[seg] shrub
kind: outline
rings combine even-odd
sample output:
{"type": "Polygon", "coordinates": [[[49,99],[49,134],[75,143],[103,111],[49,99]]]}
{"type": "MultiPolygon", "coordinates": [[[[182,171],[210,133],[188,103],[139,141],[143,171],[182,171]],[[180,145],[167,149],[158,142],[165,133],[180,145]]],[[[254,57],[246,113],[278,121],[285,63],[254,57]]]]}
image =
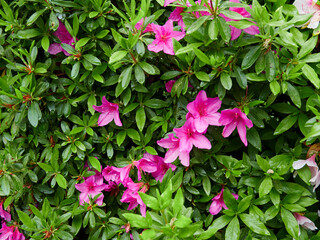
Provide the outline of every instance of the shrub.
{"type": "Polygon", "coordinates": [[[317,163],[319,152],[319,101],[320,73],[318,46],[318,3],[307,1],[250,1],[251,5],[235,0],[226,1],[144,0],[139,1],[81,0],[9,1],[1,0],[0,21],[0,70],[0,134],[0,216],[2,220],[0,239],[226,239],[319,239],[316,229],[318,214],[316,189],[320,183],[320,174],[317,163]]]}

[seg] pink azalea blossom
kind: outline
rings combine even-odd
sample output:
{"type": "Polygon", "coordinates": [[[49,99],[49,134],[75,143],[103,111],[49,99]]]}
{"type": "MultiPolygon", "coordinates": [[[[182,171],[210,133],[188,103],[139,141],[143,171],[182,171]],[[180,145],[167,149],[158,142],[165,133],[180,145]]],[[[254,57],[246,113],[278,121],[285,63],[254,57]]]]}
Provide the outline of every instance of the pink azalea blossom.
{"type": "MultiPolygon", "coordinates": [[[[175,84],[176,80],[172,80],[168,81],[165,85],[165,89],[166,87],[167,92],[171,93],[173,85],[175,84]]],[[[188,86],[189,88],[193,88],[193,87],[190,82],[188,82],[188,86]]]]}
{"type": "MultiPolygon", "coordinates": [[[[231,40],[233,40],[237,39],[240,35],[242,31],[242,30],[247,33],[251,35],[255,35],[260,33],[259,28],[256,26],[251,26],[245,29],[241,29],[243,30],[234,27],[230,25],[231,33],[231,40]]],[[[250,13],[245,10],[245,8],[230,7],[230,9],[228,10],[233,11],[238,13],[241,15],[246,18],[250,18],[251,17],[250,13]]],[[[230,21],[238,21],[240,20],[231,19],[222,14],[219,15],[224,18],[227,22],[230,21]]],[[[229,0],[231,1],[229,2],[240,3],[240,1],[238,0],[229,0]]],[[[252,6],[250,5],[249,5],[250,7],[252,6]]]]}
{"type": "Polygon", "coordinates": [[[0,240],[25,240],[25,236],[21,233],[19,231],[18,227],[12,226],[7,226],[5,222],[2,222],[2,228],[0,230],[0,240]]]}
{"type": "Polygon", "coordinates": [[[0,202],[0,217],[5,220],[9,222],[11,221],[11,214],[3,209],[3,202],[0,202]]]}
{"type": "Polygon", "coordinates": [[[164,7],[165,7],[172,3],[178,1],[176,0],[165,0],[164,3],[164,7]]]}
{"type": "Polygon", "coordinates": [[[183,21],[182,15],[181,14],[184,10],[184,8],[182,7],[177,7],[170,15],[168,19],[178,23],[179,27],[180,26],[182,31],[185,31],[185,25],[183,21]]]}
{"type": "Polygon", "coordinates": [[[299,214],[300,213],[293,213],[293,214],[297,221],[299,225],[301,225],[303,228],[308,229],[313,231],[318,229],[317,228],[313,222],[308,218],[304,216],[299,214]]]}
{"type": "Polygon", "coordinates": [[[306,160],[300,160],[293,162],[293,168],[296,170],[300,169],[306,165],[308,166],[311,172],[311,178],[314,178],[317,174],[319,171],[319,169],[317,163],[315,162],[316,154],[315,154],[306,160]]]}
{"type": "Polygon", "coordinates": [[[140,207],[141,215],[145,217],[146,215],[146,206],[139,195],[138,191],[139,192],[143,192],[144,194],[147,190],[147,186],[144,185],[144,183],[139,183],[129,182],[127,186],[127,188],[124,192],[121,199],[119,200],[122,202],[129,203],[128,209],[126,210],[131,210],[140,205],[140,207]],[[140,190],[141,186],[143,188],[140,190]]]}
{"type": "Polygon", "coordinates": [[[114,103],[111,103],[106,100],[105,96],[103,96],[102,99],[102,105],[98,106],[92,105],[93,109],[97,111],[103,113],[99,115],[98,124],[100,126],[104,126],[111,122],[113,119],[117,126],[122,126],[122,124],[119,115],[119,108],[118,104],[114,103]]]}
{"type": "Polygon", "coordinates": [[[299,160],[294,162],[293,164],[293,168],[296,170],[300,169],[306,165],[309,167],[311,173],[311,177],[310,182],[314,187],[313,192],[320,184],[320,172],[317,163],[315,162],[316,154],[315,154],[306,160],[299,160]]]}
{"type": "MultiPolygon", "coordinates": [[[[93,198],[97,195],[101,193],[107,186],[107,185],[103,183],[103,178],[99,176],[98,177],[94,176],[89,176],[91,177],[86,178],[84,182],[79,184],[75,184],[75,188],[79,191],[81,192],[80,195],[80,205],[84,205],[84,201],[85,202],[89,203],[90,201],[89,197],[93,198]]],[[[104,195],[102,193],[96,200],[97,205],[101,206],[103,202],[104,195]]]]}
{"type": "Polygon", "coordinates": [[[143,167],[149,167],[149,171],[155,179],[156,180],[161,182],[168,169],[171,168],[173,172],[176,168],[176,166],[172,164],[166,163],[162,157],[154,155],[147,153],[145,153],[143,157],[140,161],[144,160],[144,162],[148,163],[143,167]]]}
{"type": "MultiPolygon", "coordinates": [[[[143,27],[143,24],[146,19],[146,18],[147,17],[143,18],[137,22],[137,24],[135,26],[136,29],[138,30],[142,29],[140,28],[143,27]]],[[[147,25],[143,32],[144,33],[149,32],[153,32],[153,26],[157,25],[155,24],[151,23],[147,25]]]]}
{"type": "Polygon", "coordinates": [[[179,41],[180,40],[185,36],[185,32],[173,31],[173,22],[172,20],[168,20],[165,24],[164,26],[160,26],[156,25],[153,26],[153,30],[155,34],[155,39],[152,43],[148,45],[148,50],[150,51],[157,52],[155,53],[162,51],[167,54],[174,55],[173,45],[172,38],[174,38],[179,41]]]}
{"type": "Polygon", "coordinates": [[[176,128],[172,130],[176,133],[176,135],[180,140],[179,147],[181,152],[185,151],[186,152],[190,152],[192,149],[193,145],[197,147],[197,148],[206,149],[211,149],[211,144],[209,140],[202,134],[196,131],[193,118],[189,118],[181,128],[176,128]]]}
{"type": "Polygon", "coordinates": [[[158,145],[164,148],[168,148],[168,150],[165,156],[165,158],[164,162],[169,163],[170,163],[176,160],[177,157],[179,157],[181,164],[187,167],[189,166],[189,162],[190,158],[189,153],[188,151],[180,151],[180,140],[174,137],[174,134],[168,134],[168,136],[169,138],[159,140],[157,143],[158,145]]]}
{"type": "MultiPolygon", "coordinates": [[[[73,47],[74,48],[73,42],[74,44],[74,39],[67,30],[63,23],[59,20],[59,25],[58,29],[52,34],[55,36],[63,43],[67,44],[73,47]]],[[[67,56],[72,56],[67,51],[63,49],[60,43],[54,43],[50,45],[48,51],[49,53],[55,55],[58,53],[62,52],[67,56]]]]}
{"type": "Polygon", "coordinates": [[[187,115],[187,119],[189,118],[193,118],[194,120],[194,124],[197,131],[201,133],[206,131],[209,125],[221,126],[220,122],[219,124],[220,113],[217,112],[221,106],[221,101],[218,97],[214,98],[207,98],[206,92],[202,89],[198,94],[195,100],[196,101],[190,102],[187,106],[187,108],[190,114],[187,115]]]}
{"type": "Polygon", "coordinates": [[[253,127],[253,124],[251,120],[247,118],[246,114],[242,112],[239,108],[233,108],[235,109],[230,109],[224,110],[221,112],[221,116],[219,120],[220,123],[225,126],[222,134],[225,138],[231,135],[232,132],[237,128],[241,141],[243,142],[246,147],[247,145],[246,130],[246,126],[249,128],[253,127]]]}
{"type": "Polygon", "coordinates": [[[134,161],[133,164],[133,165],[137,167],[138,171],[138,181],[142,180],[141,179],[141,172],[153,173],[157,171],[157,167],[156,163],[152,157],[151,156],[153,155],[146,153],[145,153],[142,158],[138,161],[134,161]]]}
{"type": "Polygon", "coordinates": [[[116,183],[117,185],[121,183],[120,172],[121,171],[117,168],[113,166],[108,166],[102,170],[102,175],[106,181],[111,182],[111,181],[116,183]]]}
{"type": "MultiPolygon", "coordinates": [[[[228,209],[224,202],[223,198],[223,194],[224,188],[222,188],[221,192],[216,196],[212,199],[212,204],[210,206],[209,211],[212,215],[216,215],[223,209],[221,208],[228,209]]],[[[236,200],[238,199],[238,195],[233,193],[232,194],[236,200]]]]}
{"type": "Polygon", "coordinates": [[[320,6],[316,3],[319,1],[315,0],[295,0],[293,4],[297,9],[299,13],[299,14],[303,15],[308,14],[312,14],[312,16],[310,20],[305,24],[307,28],[309,28],[314,29],[318,27],[320,19],[320,6]]]}

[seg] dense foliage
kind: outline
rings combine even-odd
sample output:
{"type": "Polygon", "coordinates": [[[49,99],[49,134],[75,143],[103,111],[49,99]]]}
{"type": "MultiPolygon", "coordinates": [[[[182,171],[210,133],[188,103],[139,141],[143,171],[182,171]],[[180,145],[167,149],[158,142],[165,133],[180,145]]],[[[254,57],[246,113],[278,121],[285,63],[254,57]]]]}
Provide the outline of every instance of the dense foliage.
{"type": "Polygon", "coordinates": [[[268,0],[264,1],[182,0],[125,0],[121,1],[103,0],[1,0],[0,18],[0,214],[2,225],[0,239],[228,239],[320,239],[316,228],[319,224],[317,190],[320,180],[318,165],[320,126],[319,99],[320,75],[318,36],[320,30],[317,19],[320,7],[313,1],[268,0]]]}

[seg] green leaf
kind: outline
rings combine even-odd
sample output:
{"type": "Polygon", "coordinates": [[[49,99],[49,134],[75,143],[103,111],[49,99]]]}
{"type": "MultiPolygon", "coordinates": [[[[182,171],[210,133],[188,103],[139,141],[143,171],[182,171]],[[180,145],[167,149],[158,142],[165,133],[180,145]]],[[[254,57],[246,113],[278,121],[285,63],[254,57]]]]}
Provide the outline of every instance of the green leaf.
{"type": "Polygon", "coordinates": [[[269,82],[273,81],[275,79],[276,75],[276,67],[275,62],[274,55],[273,51],[269,51],[265,56],[265,65],[266,77],[269,82]]]}
{"type": "Polygon", "coordinates": [[[261,51],[261,46],[259,45],[250,49],[250,50],[244,57],[241,66],[242,70],[244,70],[250,68],[258,59],[260,55],[261,51]]]}
{"type": "Polygon", "coordinates": [[[231,38],[231,32],[230,28],[227,23],[225,19],[219,16],[216,18],[218,19],[217,22],[218,27],[221,38],[226,42],[229,42],[231,38]]]}
{"type": "Polygon", "coordinates": [[[302,71],[306,78],[318,89],[319,89],[320,85],[320,81],[318,76],[314,69],[307,64],[306,64],[302,67],[302,71]]]}
{"type": "Polygon", "coordinates": [[[80,69],[80,63],[78,60],[73,66],[71,72],[71,78],[74,79],[78,76],[80,69]]]}
{"type": "Polygon", "coordinates": [[[151,196],[148,195],[142,192],[139,192],[139,194],[142,200],[146,206],[154,210],[158,211],[160,210],[160,206],[158,201],[155,197],[151,196]]]}
{"type": "Polygon", "coordinates": [[[5,178],[2,178],[1,184],[1,188],[4,195],[7,196],[10,194],[10,184],[7,177],[3,177],[5,178]]]}
{"type": "Polygon", "coordinates": [[[38,125],[38,123],[42,116],[41,111],[37,102],[32,102],[28,110],[28,119],[30,123],[33,127],[37,127],[38,125]]]}
{"type": "Polygon", "coordinates": [[[210,226],[206,231],[201,233],[198,239],[201,240],[208,239],[212,237],[217,231],[223,228],[231,221],[232,217],[225,215],[223,215],[213,221],[213,222],[210,226]]]}
{"type": "Polygon", "coordinates": [[[28,19],[26,23],[27,26],[29,26],[33,24],[42,14],[43,12],[47,10],[48,9],[41,9],[43,10],[39,10],[32,14],[28,19]]]}
{"type": "Polygon", "coordinates": [[[145,80],[145,74],[143,70],[139,65],[135,65],[135,69],[134,67],[135,73],[135,79],[136,79],[138,83],[143,84],[144,84],[145,80]]]}
{"type": "Polygon", "coordinates": [[[240,236],[240,226],[239,221],[237,217],[237,216],[232,219],[232,220],[229,224],[226,230],[225,236],[225,240],[238,240],[240,236]]]}
{"type": "Polygon", "coordinates": [[[182,74],[182,72],[180,71],[168,71],[170,72],[166,72],[159,78],[162,80],[170,80],[182,74]]]}
{"type": "Polygon", "coordinates": [[[255,128],[250,128],[247,133],[247,139],[249,143],[257,149],[261,151],[262,149],[262,145],[260,136],[258,132],[255,128]]]}
{"type": "Polygon", "coordinates": [[[179,188],[176,194],[172,204],[172,207],[174,215],[177,216],[180,212],[184,204],[184,197],[182,191],[182,190],[183,189],[179,188]]]}
{"type": "Polygon", "coordinates": [[[78,34],[79,28],[79,20],[77,14],[74,14],[73,19],[73,36],[76,36],[78,34]]]}
{"type": "Polygon", "coordinates": [[[109,64],[111,64],[119,61],[123,59],[128,53],[128,52],[124,50],[119,50],[121,51],[114,52],[111,56],[109,60],[109,64]]]}
{"type": "Polygon", "coordinates": [[[229,74],[225,72],[222,72],[220,76],[220,81],[222,85],[226,90],[230,90],[232,86],[232,80],[229,74]]]}
{"type": "Polygon", "coordinates": [[[190,218],[183,215],[180,215],[174,223],[174,225],[178,228],[184,228],[189,226],[192,222],[192,220],[190,218]]]}
{"type": "Polygon", "coordinates": [[[35,227],[35,224],[26,213],[19,210],[17,210],[18,216],[19,216],[19,220],[23,222],[22,223],[28,227],[28,228],[35,229],[36,225],[35,227]]]}
{"type": "Polygon", "coordinates": [[[186,33],[188,35],[194,32],[200,28],[204,23],[204,22],[208,20],[210,16],[203,16],[199,18],[194,22],[193,22],[189,28],[188,29],[186,33]]]}
{"type": "Polygon", "coordinates": [[[143,130],[146,120],[146,116],[144,108],[141,107],[137,110],[136,115],[136,121],[138,128],[140,132],[143,130]]]}
{"type": "Polygon", "coordinates": [[[300,51],[297,56],[298,59],[301,59],[306,56],[310,53],[312,52],[312,51],[315,47],[317,43],[318,39],[318,37],[317,36],[313,36],[309,39],[303,44],[300,50],[300,51]]]}
{"type": "Polygon", "coordinates": [[[249,207],[251,203],[252,195],[248,195],[250,196],[247,196],[240,201],[237,209],[239,209],[236,211],[240,213],[245,211],[249,207]]]}
{"type": "Polygon", "coordinates": [[[101,63],[101,61],[96,57],[91,54],[85,54],[83,55],[84,59],[85,59],[89,62],[94,65],[100,65],[101,63]]]}
{"type": "Polygon", "coordinates": [[[227,24],[232,26],[238,29],[245,29],[252,26],[253,26],[257,25],[251,21],[244,19],[243,20],[235,21],[228,21],[227,24]]]}
{"type": "Polygon", "coordinates": [[[132,66],[130,66],[128,67],[122,71],[119,77],[119,83],[121,83],[121,85],[123,89],[123,90],[127,88],[131,80],[132,70],[132,66]]]}
{"type": "Polygon", "coordinates": [[[124,213],[121,215],[127,219],[132,227],[142,228],[143,229],[148,228],[150,227],[148,222],[147,219],[139,214],[128,213],[124,213]]]}
{"type": "Polygon", "coordinates": [[[122,146],[121,145],[125,139],[126,135],[126,131],[122,131],[118,133],[117,136],[117,142],[118,146],[122,146]]]}
{"type": "Polygon", "coordinates": [[[260,198],[268,194],[271,190],[273,186],[273,185],[271,177],[265,177],[263,181],[261,183],[259,187],[259,196],[260,198]]]}
{"type": "Polygon", "coordinates": [[[270,89],[274,95],[278,95],[280,93],[281,89],[281,87],[277,80],[272,80],[274,81],[271,81],[269,85],[270,87],[270,89]]]}
{"type": "Polygon", "coordinates": [[[101,166],[100,162],[96,157],[90,156],[89,157],[89,161],[92,167],[98,171],[101,172],[101,166]]]}
{"type": "Polygon", "coordinates": [[[274,135],[278,135],[290,129],[296,122],[298,118],[298,115],[289,115],[281,121],[275,130],[274,135]]]}
{"type": "Polygon", "coordinates": [[[49,164],[38,162],[37,164],[44,170],[47,172],[53,172],[54,170],[53,169],[49,164]]]}
{"type": "Polygon", "coordinates": [[[146,105],[146,106],[154,109],[158,109],[163,108],[168,106],[168,103],[162,100],[158,99],[151,99],[147,100],[145,103],[144,101],[144,105],[146,105]]]}
{"type": "Polygon", "coordinates": [[[295,239],[299,239],[299,227],[298,223],[296,219],[291,212],[282,207],[281,208],[281,217],[285,225],[285,227],[288,233],[295,239]]]}
{"type": "Polygon", "coordinates": [[[209,75],[207,73],[200,71],[199,72],[195,72],[195,76],[198,77],[196,78],[202,81],[209,82],[210,80],[209,75]]]}
{"type": "Polygon", "coordinates": [[[83,38],[77,41],[75,46],[75,50],[76,48],[77,50],[83,46],[87,44],[90,39],[91,38],[85,37],[87,38],[83,38]]]}
{"type": "Polygon", "coordinates": [[[209,196],[211,192],[211,184],[210,180],[208,176],[204,176],[202,179],[203,188],[207,196],[209,196]]]}
{"type": "Polygon", "coordinates": [[[211,40],[216,40],[219,32],[218,25],[216,18],[215,18],[210,22],[208,30],[208,34],[211,40]]]}
{"type": "Polygon", "coordinates": [[[287,88],[289,96],[293,103],[299,108],[301,108],[301,100],[300,95],[296,87],[292,85],[289,83],[287,83],[288,89],[287,88]]]}
{"type": "Polygon", "coordinates": [[[237,82],[239,86],[243,89],[246,89],[247,85],[247,80],[246,76],[243,72],[240,67],[236,66],[235,69],[234,74],[235,72],[237,82]]]}
{"type": "Polygon", "coordinates": [[[196,48],[195,47],[194,51],[197,57],[203,62],[209,65],[211,65],[211,62],[207,55],[205,54],[200,50],[196,48]]]}
{"type": "Polygon", "coordinates": [[[264,172],[266,172],[270,169],[270,165],[269,162],[260,156],[258,155],[256,155],[256,159],[259,166],[264,172]]]}
{"type": "Polygon", "coordinates": [[[56,180],[58,184],[61,188],[66,189],[67,187],[67,182],[63,175],[62,176],[59,172],[56,176],[56,180]]]}
{"type": "Polygon", "coordinates": [[[157,72],[155,68],[150,64],[146,62],[140,62],[138,63],[141,68],[147,73],[151,75],[153,75],[157,74],[157,72]]]}
{"type": "Polygon", "coordinates": [[[29,29],[25,30],[22,30],[18,31],[17,36],[22,39],[30,39],[34,37],[36,37],[42,35],[42,32],[39,31],[39,29],[29,29]]]}
{"type": "Polygon", "coordinates": [[[263,223],[254,215],[246,214],[243,213],[239,214],[240,219],[244,222],[249,229],[256,233],[261,235],[270,236],[270,233],[263,223]]]}
{"type": "Polygon", "coordinates": [[[140,141],[140,136],[138,131],[134,129],[127,129],[126,131],[128,136],[132,139],[138,141],[140,141]]]}
{"type": "Polygon", "coordinates": [[[233,195],[231,193],[229,189],[224,189],[223,195],[223,199],[225,203],[228,208],[233,210],[236,211],[237,209],[237,201],[233,195]]]}

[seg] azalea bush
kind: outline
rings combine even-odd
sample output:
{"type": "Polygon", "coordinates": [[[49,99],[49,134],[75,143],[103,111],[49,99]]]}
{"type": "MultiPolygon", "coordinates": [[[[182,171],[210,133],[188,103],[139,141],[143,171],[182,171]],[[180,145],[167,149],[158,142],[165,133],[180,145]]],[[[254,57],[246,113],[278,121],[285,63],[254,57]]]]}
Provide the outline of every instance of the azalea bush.
{"type": "Polygon", "coordinates": [[[319,239],[318,187],[320,183],[318,163],[320,148],[320,103],[319,92],[320,56],[318,43],[320,4],[315,0],[242,1],[236,0],[125,0],[121,1],[101,0],[0,0],[0,198],[0,240],[47,239],[228,239],[319,239]]]}

